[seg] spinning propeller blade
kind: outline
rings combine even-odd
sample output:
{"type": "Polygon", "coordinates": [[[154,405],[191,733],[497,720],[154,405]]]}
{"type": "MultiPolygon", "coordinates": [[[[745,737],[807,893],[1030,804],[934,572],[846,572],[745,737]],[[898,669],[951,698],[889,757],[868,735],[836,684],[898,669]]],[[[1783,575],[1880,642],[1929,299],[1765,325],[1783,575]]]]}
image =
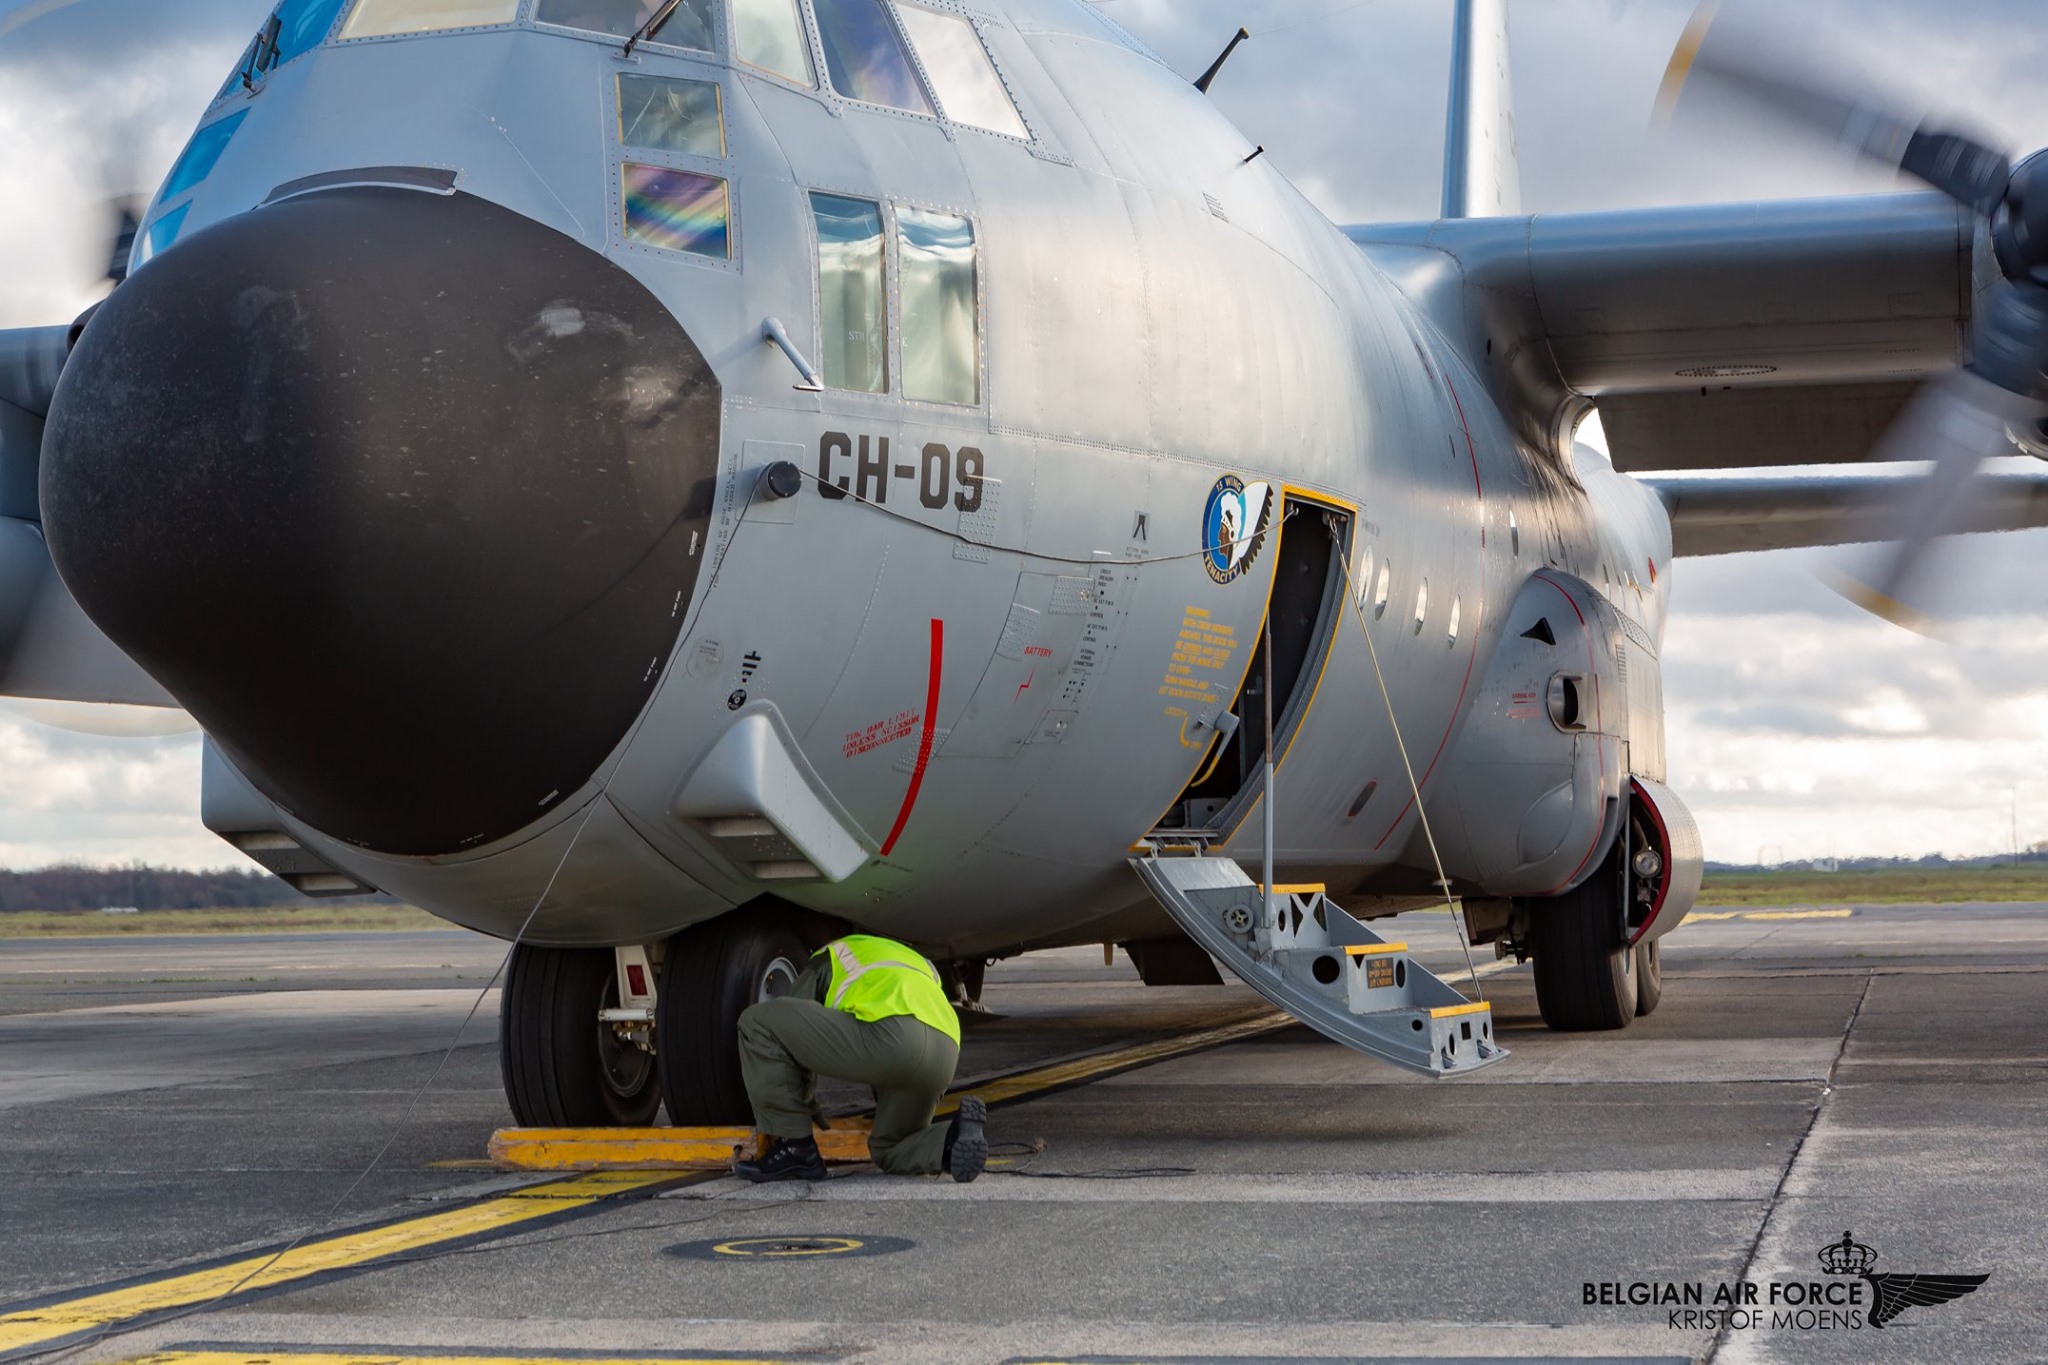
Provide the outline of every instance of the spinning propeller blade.
{"type": "Polygon", "coordinates": [[[1706,86],[1784,122],[1818,134],[1864,158],[1920,180],[1980,216],[1987,230],[2001,276],[1979,298],[1964,369],[1925,386],[1874,449],[1872,459],[1933,462],[1927,477],[1898,497],[1886,544],[1835,576],[1835,586],[1852,600],[1887,619],[1925,631],[1932,623],[1929,553],[1941,537],[1957,529],[1969,504],[1972,479],[1987,458],[2015,453],[2018,432],[2033,429],[2047,411],[2048,368],[2048,159],[2032,156],[2017,164],[1975,137],[1906,112],[1872,88],[1841,89],[1792,70],[1757,38],[1715,25],[1712,0],[1696,11],[1670,61],[1658,99],[1659,114],[1670,116],[1684,91],[1706,86]]]}

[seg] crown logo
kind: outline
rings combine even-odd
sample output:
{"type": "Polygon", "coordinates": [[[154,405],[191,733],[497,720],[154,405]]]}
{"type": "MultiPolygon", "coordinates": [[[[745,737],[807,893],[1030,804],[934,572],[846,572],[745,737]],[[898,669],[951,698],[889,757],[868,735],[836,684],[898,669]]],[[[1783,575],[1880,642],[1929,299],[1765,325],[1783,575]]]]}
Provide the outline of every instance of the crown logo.
{"type": "Polygon", "coordinates": [[[1849,1232],[1845,1231],[1840,1241],[1828,1244],[1817,1255],[1827,1275],[1865,1275],[1878,1256],[1877,1252],[1868,1245],[1855,1242],[1849,1232]]]}

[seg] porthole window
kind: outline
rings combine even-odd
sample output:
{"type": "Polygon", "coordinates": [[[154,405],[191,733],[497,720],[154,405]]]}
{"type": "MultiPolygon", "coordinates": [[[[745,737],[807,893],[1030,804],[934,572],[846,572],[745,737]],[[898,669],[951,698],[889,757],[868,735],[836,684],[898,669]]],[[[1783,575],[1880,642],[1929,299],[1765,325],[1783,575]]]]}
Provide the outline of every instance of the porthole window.
{"type": "Polygon", "coordinates": [[[1364,608],[1367,603],[1371,588],[1374,560],[1373,553],[1368,549],[1362,552],[1359,571],[1356,576],[1357,588],[1357,601],[1360,608],[1364,608]]]}
{"type": "Polygon", "coordinates": [[[897,209],[899,266],[901,274],[904,395],[910,399],[970,405],[978,403],[979,362],[975,241],[971,223],[965,217],[904,207],[897,209]]]}
{"type": "Polygon", "coordinates": [[[1022,139],[1030,136],[972,23],[965,17],[902,4],[896,11],[931,82],[943,113],[951,121],[1022,139]]]}
{"type": "Polygon", "coordinates": [[[627,162],[622,164],[622,194],[625,236],[630,242],[723,260],[729,257],[729,194],[725,179],[673,169],[627,162]]]}
{"type": "Polygon", "coordinates": [[[1383,618],[1389,602],[1391,582],[1391,561],[1384,561],[1381,566],[1374,591],[1373,613],[1375,619],[1383,618]]]}
{"type": "Polygon", "coordinates": [[[1511,554],[1517,557],[1519,556],[1519,527],[1515,513],[1511,507],[1509,514],[1509,525],[1511,549],[1511,554]]]}
{"type": "Polygon", "coordinates": [[[1454,647],[1457,642],[1461,617],[1461,597],[1454,597],[1453,603],[1448,616],[1447,635],[1447,645],[1454,647]]]}
{"type": "Polygon", "coordinates": [[[521,0],[358,0],[338,35],[343,39],[397,35],[460,28],[510,24],[517,16],[521,0]]]}
{"type": "Polygon", "coordinates": [[[713,158],[726,155],[719,86],[715,82],[623,73],[618,76],[619,136],[622,144],[713,158]]]}
{"type": "Polygon", "coordinates": [[[901,39],[879,0],[815,0],[814,7],[832,89],[848,99],[928,116],[934,112],[901,39]]]}
{"type": "MultiPolygon", "coordinates": [[[[534,16],[537,21],[624,38],[635,34],[658,13],[667,0],[539,0],[534,16]]],[[[652,38],[653,42],[704,52],[715,52],[715,32],[712,10],[713,0],[681,0],[652,38]]]]}
{"type": "Polygon", "coordinates": [[[813,61],[796,0],[733,0],[732,9],[734,53],[741,62],[811,87],[816,85],[813,61]]]}
{"type": "Polygon", "coordinates": [[[1419,635],[1425,622],[1428,599],[1428,583],[1425,577],[1418,586],[1412,629],[1414,633],[1419,635]]]}
{"type": "Polygon", "coordinates": [[[888,390],[886,306],[882,219],[878,203],[814,192],[810,197],[819,246],[819,310],[822,378],[828,388],[880,393],[888,390]]]}

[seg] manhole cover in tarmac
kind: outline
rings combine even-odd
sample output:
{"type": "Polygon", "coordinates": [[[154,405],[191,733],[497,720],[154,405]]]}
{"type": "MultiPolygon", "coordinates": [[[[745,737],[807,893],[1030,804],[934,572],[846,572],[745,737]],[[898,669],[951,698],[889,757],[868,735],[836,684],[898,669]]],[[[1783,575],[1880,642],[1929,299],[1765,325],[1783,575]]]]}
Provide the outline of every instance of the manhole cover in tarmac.
{"type": "Polygon", "coordinates": [[[801,1261],[832,1257],[885,1255],[910,1249],[916,1244],[907,1238],[880,1236],[857,1237],[837,1235],[787,1235],[731,1239],[712,1239],[682,1243],[665,1248],[665,1254],[686,1259],[721,1261],[801,1261]]]}

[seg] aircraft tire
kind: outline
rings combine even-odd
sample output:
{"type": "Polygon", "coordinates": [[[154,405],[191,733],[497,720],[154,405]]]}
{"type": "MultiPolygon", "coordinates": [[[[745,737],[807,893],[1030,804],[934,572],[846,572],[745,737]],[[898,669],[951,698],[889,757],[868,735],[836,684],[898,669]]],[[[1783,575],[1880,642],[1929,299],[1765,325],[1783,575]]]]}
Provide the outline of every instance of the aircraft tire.
{"type": "Polygon", "coordinates": [[[753,1116],[742,1079],[738,1045],[738,1017],[747,1006],[782,991],[802,969],[810,953],[805,938],[792,918],[763,908],[732,913],[680,933],[669,941],[657,1005],[657,1043],[661,1088],[671,1122],[678,1126],[751,1124],[753,1116]]]}
{"type": "Polygon", "coordinates": [[[1620,881],[1605,868],[1566,894],[1534,903],[1530,917],[1531,957],[1539,1010],[1546,1025],[1554,1031],[1602,1031],[1626,1028],[1638,1012],[1638,983],[1634,948],[1619,941],[1619,916],[1613,893],[1620,881]]]}
{"type": "Polygon", "coordinates": [[[662,1100],[655,1058],[617,1036],[596,1018],[600,1010],[617,1004],[615,956],[610,949],[557,949],[518,944],[513,949],[502,996],[500,1027],[501,1062],[505,1092],[516,1122],[522,1126],[565,1127],[650,1126],[662,1100]]]}
{"type": "Polygon", "coordinates": [[[1635,950],[1637,996],[1635,1012],[1638,1017],[1648,1016],[1655,1011],[1661,1000],[1661,942],[1653,940],[1645,943],[1637,943],[1635,950]]]}

